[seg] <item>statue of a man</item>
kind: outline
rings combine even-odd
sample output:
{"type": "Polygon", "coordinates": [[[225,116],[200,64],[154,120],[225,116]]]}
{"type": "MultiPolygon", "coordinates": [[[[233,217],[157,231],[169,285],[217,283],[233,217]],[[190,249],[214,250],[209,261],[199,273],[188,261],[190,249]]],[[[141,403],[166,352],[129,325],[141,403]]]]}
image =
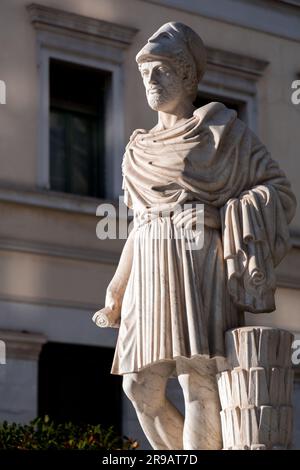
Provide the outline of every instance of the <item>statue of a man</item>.
{"type": "Polygon", "coordinates": [[[199,82],[205,71],[206,57],[204,45],[199,36],[186,25],[176,22],[163,25],[148,41],[136,58],[146,91],[149,106],[158,113],[158,124],[149,131],[139,129],[134,132],[126,148],[122,166],[125,202],[134,212],[134,227],[125,244],[116,273],[108,287],[105,307],[94,315],[94,321],[100,326],[120,326],[119,334],[111,373],[123,375],[123,389],[134,405],[142,428],[154,449],[220,449],[221,445],[220,407],[216,381],[216,361],[225,357],[224,334],[227,329],[243,325],[244,310],[256,313],[274,311],[275,268],[290,247],[288,226],[295,212],[295,200],[286,177],[258,139],[237,116],[236,112],[215,101],[197,109],[193,106],[199,82]],[[178,215],[175,208],[188,203],[196,213],[199,203],[204,204],[204,243],[201,249],[188,249],[188,244],[195,232],[188,228],[183,235],[181,223],[184,210],[178,215]],[[181,415],[165,395],[167,380],[174,375],[178,377],[185,401],[185,417],[181,415]]]}

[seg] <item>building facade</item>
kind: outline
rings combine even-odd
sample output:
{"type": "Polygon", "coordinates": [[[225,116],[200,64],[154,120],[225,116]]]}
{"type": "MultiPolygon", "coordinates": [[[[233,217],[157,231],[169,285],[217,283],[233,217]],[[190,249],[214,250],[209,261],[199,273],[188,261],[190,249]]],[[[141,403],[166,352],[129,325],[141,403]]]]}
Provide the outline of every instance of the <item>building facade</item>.
{"type": "MultiPolygon", "coordinates": [[[[189,0],[41,0],[36,5],[24,0],[3,0],[0,6],[0,209],[0,337],[6,350],[6,364],[0,364],[0,420],[25,422],[39,414],[48,412],[58,419],[82,420],[115,424],[125,434],[141,440],[143,448],[147,445],[130,404],[122,393],[119,378],[108,376],[116,337],[116,330],[99,330],[91,321],[92,313],[104,306],[105,290],[116,269],[124,239],[99,239],[95,234],[101,212],[96,209],[100,204],[111,203],[117,207],[118,196],[122,194],[121,162],[125,145],[134,129],[152,127],[156,116],[148,107],[135,59],[136,54],[155,30],[167,21],[182,21],[200,34],[208,50],[207,71],[199,87],[198,106],[210,101],[221,101],[237,110],[239,115],[258,135],[290,179],[296,196],[300,201],[298,145],[300,107],[295,96],[300,78],[300,1],[204,0],[200,2],[189,0]]],[[[247,315],[248,324],[270,325],[290,330],[300,339],[300,209],[291,226],[292,248],[277,270],[278,288],[276,296],[277,310],[271,314],[247,315]]],[[[295,447],[300,448],[300,379],[295,362],[295,447]]],[[[173,382],[168,393],[181,405],[178,388],[173,382]]]]}

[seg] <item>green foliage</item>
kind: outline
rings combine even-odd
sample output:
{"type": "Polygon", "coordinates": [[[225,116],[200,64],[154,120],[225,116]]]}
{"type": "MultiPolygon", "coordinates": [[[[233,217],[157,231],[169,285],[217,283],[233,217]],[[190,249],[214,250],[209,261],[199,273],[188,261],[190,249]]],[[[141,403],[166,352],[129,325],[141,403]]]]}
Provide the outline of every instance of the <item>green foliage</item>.
{"type": "Polygon", "coordinates": [[[17,449],[22,450],[47,450],[51,449],[96,450],[102,449],[109,450],[132,450],[138,447],[138,443],[130,439],[121,437],[117,435],[112,426],[108,429],[104,429],[99,425],[76,425],[70,422],[58,424],[50,420],[48,416],[41,418],[39,417],[25,425],[3,422],[0,426],[0,449],[5,450],[17,449]]]}

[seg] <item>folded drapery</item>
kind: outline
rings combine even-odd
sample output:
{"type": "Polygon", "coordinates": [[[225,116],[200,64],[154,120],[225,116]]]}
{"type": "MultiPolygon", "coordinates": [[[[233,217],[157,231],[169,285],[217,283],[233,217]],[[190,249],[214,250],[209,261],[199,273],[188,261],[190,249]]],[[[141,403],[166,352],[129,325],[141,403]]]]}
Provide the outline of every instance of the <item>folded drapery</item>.
{"type": "Polygon", "coordinates": [[[133,372],[159,360],[172,360],[178,356],[191,357],[199,354],[208,357],[225,357],[224,333],[229,329],[241,326],[244,321],[243,314],[245,310],[257,313],[272,311],[275,307],[274,299],[275,281],[274,269],[289,248],[288,226],[295,213],[296,201],[287,178],[264,146],[248,127],[237,118],[236,112],[219,103],[210,103],[195,111],[192,117],[175,125],[172,129],[147,131],[140,129],[134,132],[126,149],[122,164],[124,199],[126,205],[133,210],[137,229],[135,233],[132,267],[122,305],[120,331],[112,371],[118,374],[133,372]],[[204,241],[190,224],[196,213],[188,209],[168,216],[164,210],[191,203],[204,204],[204,241]],[[180,224],[191,215],[183,237],[172,236],[181,230],[180,224]]]}
{"type": "Polygon", "coordinates": [[[222,238],[224,249],[224,259],[227,266],[227,288],[237,306],[251,312],[268,312],[275,309],[274,297],[275,281],[274,267],[279,263],[289,249],[289,237],[288,226],[295,213],[296,202],[289,183],[284,173],[254,133],[237,118],[235,111],[230,110],[220,103],[211,103],[195,111],[194,117],[172,129],[153,133],[138,129],[133,135],[127,147],[122,166],[125,203],[136,211],[162,204],[185,204],[192,199],[205,205],[206,225],[212,228],[220,227],[214,212],[221,213],[222,225],[222,238]]]}
{"type": "Polygon", "coordinates": [[[214,206],[207,204],[203,204],[198,201],[188,201],[184,204],[170,203],[162,205],[157,205],[134,212],[134,226],[137,228],[145,224],[158,217],[169,217],[174,225],[179,228],[180,227],[186,230],[193,229],[200,230],[204,225],[211,228],[221,229],[221,222],[220,211],[214,206]]]}
{"type": "Polygon", "coordinates": [[[228,289],[234,300],[235,304],[253,313],[268,312],[275,310],[274,294],[276,286],[276,280],[274,268],[282,259],[290,247],[289,233],[286,216],[278,192],[270,185],[261,185],[242,193],[239,198],[230,199],[221,210],[223,226],[223,236],[224,256],[227,266],[228,289]]]}

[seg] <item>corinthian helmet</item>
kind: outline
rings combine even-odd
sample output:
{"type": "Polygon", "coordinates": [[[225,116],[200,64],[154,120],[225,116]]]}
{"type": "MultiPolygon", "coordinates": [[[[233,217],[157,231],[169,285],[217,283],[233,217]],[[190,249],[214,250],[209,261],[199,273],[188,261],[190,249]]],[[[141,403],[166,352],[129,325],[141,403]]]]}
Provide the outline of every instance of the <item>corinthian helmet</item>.
{"type": "Polygon", "coordinates": [[[180,73],[185,73],[187,69],[194,86],[198,84],[204,74],[206,65],[206,51],[202,40],[198,34],[194,32],[191,28],[179,22],[169,22],[160,27],[148,40],[145,46],[139,52],[136,57],[137,64],[141,64],[142,62],[160,59],[161,60],[167,60],[174,62],[180,73]]]}

